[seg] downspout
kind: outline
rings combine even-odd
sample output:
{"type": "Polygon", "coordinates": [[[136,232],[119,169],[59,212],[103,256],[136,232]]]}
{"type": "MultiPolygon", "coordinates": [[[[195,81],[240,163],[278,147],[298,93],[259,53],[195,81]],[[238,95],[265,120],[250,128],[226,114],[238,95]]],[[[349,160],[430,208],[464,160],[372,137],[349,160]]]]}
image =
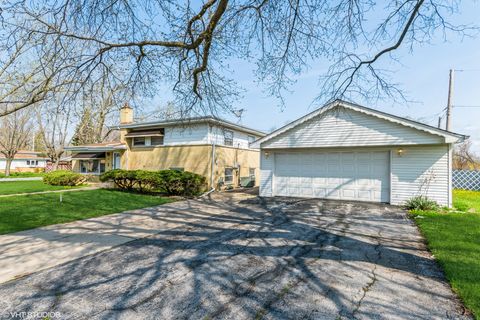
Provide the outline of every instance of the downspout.
{"type": "Polygon", "coordinates": [[[215,141],[216,140],[212,139],[212,133],[213,127],[211,124],[209,127],[209,138],[211,142],[212,146],[211,163],[211,171],[210,184],[211,190],[216,188],[214,186],[214,181],[215,163],[215,141]]]}
{"type": "Polygon", "coordinates": [[[211,167],[211,175],[210,179],[211,189],[214,189],[214,181],[215,163],[215,144],[216,143],[212,142],[212,149],[211,160],[212,158],[211,167]]]}

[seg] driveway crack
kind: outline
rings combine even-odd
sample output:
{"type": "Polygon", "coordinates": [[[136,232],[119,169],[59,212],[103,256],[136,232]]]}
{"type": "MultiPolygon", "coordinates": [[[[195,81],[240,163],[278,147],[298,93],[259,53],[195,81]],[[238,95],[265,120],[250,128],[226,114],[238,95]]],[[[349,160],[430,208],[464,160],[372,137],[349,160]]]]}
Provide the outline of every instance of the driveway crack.
{"type": "Polygon", "coordinates": [[[381,252],[381,244],[380,240],[382,236],[379,229],[377,236],[372,237],[376,239],[377,243],[374,247],[375,255],[376,257],[372,260],[367,256],[367,260],[374,265],[371,270],[370,279],[364,287],[362,287],[362,294],[360,298],[356,304],[354,309],[352,312],[352,317],[356,319],[356,315],[361,307],[363,302],[366,297],[368,293],[377,281],[377,277],[376,272],[378,266],[378,262],[382,259],[381,252]]]}

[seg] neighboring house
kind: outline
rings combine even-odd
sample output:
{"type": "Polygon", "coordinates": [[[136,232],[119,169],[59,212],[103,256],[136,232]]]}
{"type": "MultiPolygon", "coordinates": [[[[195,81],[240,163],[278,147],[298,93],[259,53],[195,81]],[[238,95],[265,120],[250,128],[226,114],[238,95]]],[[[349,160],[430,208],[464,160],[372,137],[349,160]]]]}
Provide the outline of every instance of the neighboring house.
{"type": "MultiPolygon", "coordinates": [[[[10,168],[11,172],[40,172],[44,171],[46,166],[47,158],[43,157],[40,152],[29,151],[21,150],[15,156],[11,164],[10,168]]],[[[5,172],[6,166],[6,160],[4,155],[0,152],[0,172],[5,172]]]]}
{"type": "Polygon", "coordinates": [[[453,145],[466,139],[466,136],[450,132],[417,122],[346,102],[337,100],[277,130],[255,142],[254,146],[261,148],[261,160],[260,195],[268,197],[273,196],[284,196],[354,200],[391,203],[397,205],[416,195],[427,196],[442,205],[451,206],[452,200],[452,187],[451,182],[453,145]]]}
{"type": "Polygon", "coordinates": [[[66,149],[73,152],[72,159],[73,170],[79,172],[87,174],[98,174],[114,168],[155,170],[170,169],[190,171],[206,176],[209,187],[219,187],[225,185],[235,186],[247,180],[258,181],[259,175],[259,150],[250,147],[250,143],[265,135],[262,132],[233,123],[213,117],[201,117],[178,120],[143,122],[133,122],[133,109],[127,105],[121,109],[120,133],[120,141],[112,143],[107,143],[70,147],[66,149]]]}

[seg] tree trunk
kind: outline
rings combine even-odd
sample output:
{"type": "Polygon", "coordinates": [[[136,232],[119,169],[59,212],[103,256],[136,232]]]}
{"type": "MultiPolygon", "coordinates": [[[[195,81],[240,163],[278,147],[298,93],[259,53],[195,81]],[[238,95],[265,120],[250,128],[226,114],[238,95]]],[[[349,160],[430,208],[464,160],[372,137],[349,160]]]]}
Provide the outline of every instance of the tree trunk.
{"type": "Polygon", "coordinates": [[[7,157],[6,160],[5,175],[6,176],[10,176],[10,172],[11,164],[13,159],[7,157]]]}
{"type": "Polygon", "coordinates": [[[58,170],[59,163],[60,159],[58,157],[57,160],[56,158],[54,162],[53,160],[53,166],[52,170],[53,169],[52,171],[54,171],[58,170]]]}

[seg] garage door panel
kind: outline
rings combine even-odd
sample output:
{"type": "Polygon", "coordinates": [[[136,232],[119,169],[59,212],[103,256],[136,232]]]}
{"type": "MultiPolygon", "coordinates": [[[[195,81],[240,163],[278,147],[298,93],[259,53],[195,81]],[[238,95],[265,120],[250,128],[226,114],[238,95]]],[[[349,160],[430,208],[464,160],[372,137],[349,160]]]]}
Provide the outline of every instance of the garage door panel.
{"type": "Polygon", "coordinates": [[[389,152],[318,152],[320,153],[288,153],[275,155],[275,178],[274,187],[276,195],[302,197],[312,197],[369,201],[389,202],[389,152]]]}

